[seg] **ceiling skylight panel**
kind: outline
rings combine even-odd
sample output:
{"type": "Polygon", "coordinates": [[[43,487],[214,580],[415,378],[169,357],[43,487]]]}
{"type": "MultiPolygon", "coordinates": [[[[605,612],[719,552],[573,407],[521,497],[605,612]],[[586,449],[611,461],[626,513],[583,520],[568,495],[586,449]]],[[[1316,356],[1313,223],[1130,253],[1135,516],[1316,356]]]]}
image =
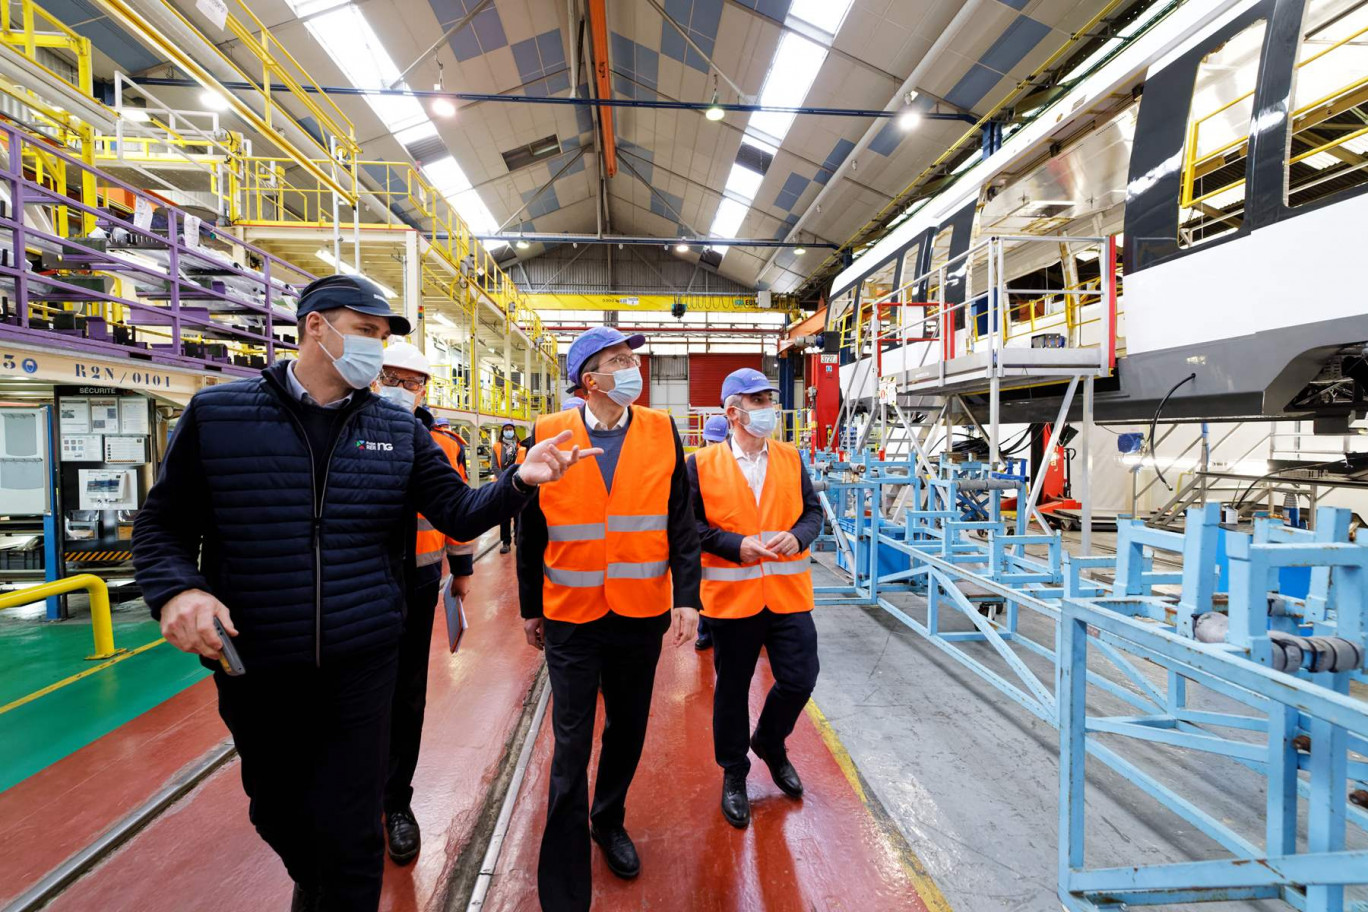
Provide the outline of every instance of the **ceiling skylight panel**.
{"type": "Polygon", "coordinates": [[[726,182],[725,189],[749,202],[754,199],[763,181],[763,175],[738,163],[734,163],[726,182]]]}
{"type": "Polygon", "coordinates": [[[787,17],[801,20],[833,36],[837,33],[851,5],[852,0],[793,0],[787,17]]]}
{"type": "MultiPolygon", "coordinates": [[[[797,107],[803,103],[827,55],[825,48],[793,32],[787,32],[781,41],[758,101],[760,106],[797,107]]],[[[796,116],[792,113],[755,112],[749,122],[749,129],[756,131],[766,138],[782,143],[796,116]]]]}
{"type": "MultiPolygon", "coordinates": [[[[710,230],[710,236],[718,238],[735,238],[743,222],[748,210],[747,206],[731,198],[724,198],[719,206],[710,230]]],[[[725,251],[728,248],[717,248],[725,251]]]]}
{"type": "MultiPolygon", "coordinates": [[[[400,73],[378,36],[358,7],[349,3],[307,20],[306,27],[355,87],[363,89],[385,89],[397,79],[400,73]]],[[[421,103],[414,97],[367,95],[365,99],[374,112],[392,133],[414,131],[409,141],[436,133],[421,103]],[[432,131],[419,136],[417,131],[425,125],[432,131]]],[[[402,82],[398,88],[408,88],[402,82]]]]}

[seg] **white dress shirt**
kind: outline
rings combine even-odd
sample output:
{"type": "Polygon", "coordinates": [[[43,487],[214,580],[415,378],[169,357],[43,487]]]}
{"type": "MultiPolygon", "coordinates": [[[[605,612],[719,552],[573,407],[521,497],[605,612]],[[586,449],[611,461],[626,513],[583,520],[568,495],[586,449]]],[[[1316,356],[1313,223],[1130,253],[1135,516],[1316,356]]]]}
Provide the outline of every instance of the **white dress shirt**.
{"type": "Polygon", "coordinates": [[[743,430],[739,430],[730,438],[730,446],[740,468],[746,480],[754,495],[757,505],[759,505],[767,471],[768,441],[764,441],[760,450],[753,456],[747,455],[740,447],[737,441],[737,434],[747,433],[743,430]]]}
{"type": "Polygon", "coordinates": [[[585,413],[590,420],[586,422],[590,431],[611,431],[627,426],[629,413],[629,407],[624,407],[618,419],[610,425],[603,421],[588,402],[586,402],[585,413]]]}
{"type": "MultiPolygon", "coordinates": [[[[291,359],[287,366],[287,380],[291,394],[297,401],[313,405],[319,405],[308,392],[296,376],[295,371],[297,361],[291,359]]],[[[343,407],[351,400],[353,393],[349,392],[346,396],[326,404],[320,406],[327,409],[337,409],[343,407]]]]}

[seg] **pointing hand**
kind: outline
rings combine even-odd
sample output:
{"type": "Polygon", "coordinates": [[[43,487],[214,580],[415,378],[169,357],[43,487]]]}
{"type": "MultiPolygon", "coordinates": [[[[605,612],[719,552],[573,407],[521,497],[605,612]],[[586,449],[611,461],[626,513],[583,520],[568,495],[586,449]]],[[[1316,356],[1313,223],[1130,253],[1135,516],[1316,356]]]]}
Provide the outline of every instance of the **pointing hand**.
{"type": "Polygon", "coordinates": [[[536,444],[528,452],[524,461],[518,470],[518,477],[526,485],[539,485],[560,479],[566,471],[581,459],[597,456],[604,451],[600,448],[582,449],[577,445],[568,451],[559,450],[559,445],[570,440],[572,436],[571,431],[566,430],[554,437],[536,444]]]}

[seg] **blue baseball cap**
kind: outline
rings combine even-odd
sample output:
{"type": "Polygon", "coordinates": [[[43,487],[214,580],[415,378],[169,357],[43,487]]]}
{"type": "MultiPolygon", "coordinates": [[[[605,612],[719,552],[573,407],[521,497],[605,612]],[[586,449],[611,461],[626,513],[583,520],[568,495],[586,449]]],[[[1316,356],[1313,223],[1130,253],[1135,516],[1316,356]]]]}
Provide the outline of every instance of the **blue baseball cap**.
{"type": "Polygon", "coordinates": [[[716,443],[725,440],[729,431],[729,423],[724,415],[714,415],[705,422],[702,433],[703,439],[708,442],[716,443]]]}
{"type": "Polygon", "coordinates": [[[758,393],[766,391],[779,392],[778,387],[773,383],[760,371],[749,368],[742,368],[728,375],[722,384],[721,400],[723,404],[733,395],[758,393]]]}
{"type": "Polygon", "coordinates": [[[585,400],[577,396],[569,396],[562,402],[562,411],[581,407],[586,404],[585,400]]]}
{"type": "Polygon", "coordinates": [[[296,313],[297,319],[301,322],[309,313],[326,311],[344,307],[360,313],[388,318],[391,333],[395,335],[408,335],[411,331],[411,324],[403,315],[393,311],[384,292],[373,282],[361,276],[341,274],[319,278],[310,283],[302,290],[296,313]]]}
{"type": "Polygon", "coordinates": [[[637,333],[628,337],[612,326],[597,326],[589,329],[576,338],[571,345],[567,354],[567,372],[570,385],[567,391],[573,393],[581,384],[580,372],[583,364],[593,356],[609,347],[623,343],[636,350],[645,343],[645,336],[637,333]]]}

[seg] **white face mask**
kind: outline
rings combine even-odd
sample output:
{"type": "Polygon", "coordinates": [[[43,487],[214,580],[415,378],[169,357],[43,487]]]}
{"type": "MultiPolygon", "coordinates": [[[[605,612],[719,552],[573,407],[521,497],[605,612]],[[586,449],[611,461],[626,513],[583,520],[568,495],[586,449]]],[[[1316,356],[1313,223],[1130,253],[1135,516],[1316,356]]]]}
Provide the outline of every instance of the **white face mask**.
{"type": "Polygon", "coordinates": [[[417,406],[417,394],[410,391],[401,386],[390,387],[382,386],[378,393],[381,398],[391,401],[409,411],[414,411],[417,406]]]}
{"type": "Polygon", "coordinates": [[[380,339],[358,335],[341,333],[324,317],[323,323],[334,333],[343,338],[343,354],[335,357],[324,347],[325,354],[329,357],[343,382],[353,389],[367,389],[379,376],[383,366],[383,343],[380,339]]]}
{"type": "Polygon", "coordinates": [[[741,410],[749,420],[741,426],[745,431],[756,438],[769,438],[777,427],[778,412],[773,406],[751,410],[741,410]]]}

